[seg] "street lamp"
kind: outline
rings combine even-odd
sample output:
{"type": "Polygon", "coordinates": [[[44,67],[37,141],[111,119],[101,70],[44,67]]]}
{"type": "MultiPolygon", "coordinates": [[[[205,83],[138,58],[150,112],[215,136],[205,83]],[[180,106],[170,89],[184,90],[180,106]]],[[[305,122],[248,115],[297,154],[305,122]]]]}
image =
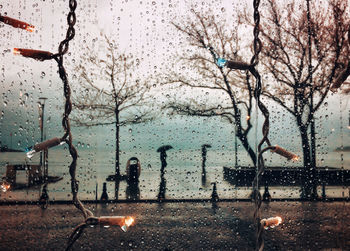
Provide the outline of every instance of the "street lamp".
{"type": "MultiPolygon", "coordinates": [[[[44,140],[44,115],[45,101],[48,99],[45,97],[40,97],[39,100],[38,104],[39,106],[40,126],[41,134],[41,141],[39,142],[43,142],[44,140]]],[[[44,170],[44,179],[46,179],[48,174],[47,165],[46,166],[47,156],[47,150],[42,151],[44,152],[40,152],[40,165],[44,170]]]]}

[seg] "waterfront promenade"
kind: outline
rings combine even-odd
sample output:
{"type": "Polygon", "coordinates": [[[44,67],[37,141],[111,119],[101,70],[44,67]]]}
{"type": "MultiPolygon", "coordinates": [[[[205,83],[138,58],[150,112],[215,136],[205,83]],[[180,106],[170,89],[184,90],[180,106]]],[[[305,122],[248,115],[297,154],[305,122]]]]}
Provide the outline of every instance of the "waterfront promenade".
{"type": "MultiPolygon", "coordinates": [[[[253,250],[255,243],[255,231],[253,223],[253,216],[254,204],[250,202],[220,202],[214,208],[211,202],[153,203],[147,203],[143,203],[85,204],[96,216],[107,215],[130,215],[136,218],[135,224],[125,233],[117,227],[88,227],[74,245],[72,250],[253,250]]],[[[278,202],[262,203],[262,217],[281,216],[284,222],[276,228],[265,231],[265,250],[350,250],[350,227],[348,223],[350,219],[350,203],[345,201],[341,202],[278,202]]],[[[0,205],[0,250],[64,250],[69,236],[73,228],[84,219],[78,210],[71,204],[50,204],[45,211],[36,205],[0,205]]]]}

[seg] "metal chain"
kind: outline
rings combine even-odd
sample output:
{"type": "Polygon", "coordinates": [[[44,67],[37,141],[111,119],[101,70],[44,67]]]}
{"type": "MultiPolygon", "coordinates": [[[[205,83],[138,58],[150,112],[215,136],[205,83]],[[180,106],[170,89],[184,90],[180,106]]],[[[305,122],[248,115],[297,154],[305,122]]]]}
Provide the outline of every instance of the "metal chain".
{"type": "MultiPolygon", "coordinates": [[[[268,138],[269,130],[269,112],[266,106],[261,102],[260,97],[262,90],[261,76],[260,75],[256,68],[259,61],[259,55],[263,46],[259,37],[260,27],[260,15],[259,10],[260,0],[253,0],[254,12],[254,23],[255,23],[253,32],[254,36],[254,40],[253,45],[254,53],[250,61],[250,65],[239,62],[234,62],[235,66],[231,67],[233,69],[249,70],[256,79],[256,85],[255,89],[254,94],[256,100],[257,106],[262,113],[265,119],[263,125],[262,129],[263,137],[258,146],[257,153],[258,151],[257,164],[257,169],[256,173],[255,178],[252,185],[253,187],[253,197],[255,205],[254,215],[255,223],[257,228],[256,237],[256,250],[263,250],[264,246],[263,233],[264,229],[260,221],[260,209],[262,201],[261,195],[259,191],[259,180],[261,176],[265,169],[264,162],[262,155],[265,151],[274,149],[271,144],[268,138]],[[265,142],[268,146],[263,149],[261,148],[265,142]]],[[[210,45],[206,46],[202,40],[203,46],[209,50],[214,60],[217,61],[218,57],[214,50],[210,45]]],[[[256,113],[258,114],[258,109],[256,109],[256,113]]]]}
{"type": "Polygon", "coordinates": [[[250,64],[254,66],[258,64],[259,60],[259,55],[261,51],[262,45],[261,41],[259,37],[260,27],[260,15],[259,10],[260,0],[253,0],[254,12],[254,28],[253,32],[254,36],[254,42],[253,44],[254,54],[251,60],[250,64]]]}
{"type": "Polygon", "coordinates": [[[264,242],[263,237],[264,229],[260,221],[260,209],[262,201],[261,195],[259,191],[259,180],[265,168],[263,159],[262,154],[266,151],[273,148],[268,138],[269,130],[269,112],[265,105],[261,102],[260,97],[262,90],[261,77],[259,73],[256,68],[259,61],[259,55],[263,46],[259,37],[260,27],[260,17],[259,8],[260,0],[253,0],[254,14],[254,42],[253,44],[254,54],[252,57],[250,62],[252,66],[250,70],[256,80],[255,97],[257,104],[265,119],[263,125],[262,129],[263,137],[258,146],[257,170],[255,178],[252,185],[253,187],[253,195],[255,206],[254,216],[256,228],[256,245],[255,249],[260,251],[264,249],[264,242]],[[267,143],[268,147],[262,149],[263,143],[267,143]]]}
{"type": "MultiPolygon", "coordinates": [[[[67,16],[68,29],[67,30],[66,37],[60,44],[58,49],[58,53],[54,55],[54,59],[57,61],[59,70],[59,75],[64,85],[65,108],[62,121],[62,125],[65,131],[65,133],[61,139],[61,141],[65,141],[68,145],[70,154],[72,158],[72,161],[70,165],[69,170],[71,178],[71,190],[73,198],[73,202],[76,207],[81,211],[85,219],[85,220],[89,217],[93,216],[93,214],[90,210],[86,209],[78,197],[78,192],[79,188],[77,179],[76,178],[76,172],[77,160],[78,156],[77,151],[73,144],[73,139],[70,125],[69,116],[72,110],[71,93],[70,85],[69,84],[66,71],[63,64],[63,57],[68,51],[69,47],[69,43],[75,36],[75,31],[74,26],[76,22],[76,18],[75,11],[77,4],[76,0],[70,0],[69,3],[70,12],[67,16]]],[[[68,243],[66,250],[69,250],[75,242],[81,235],[83,231],[86,227],[86,223],[82,223],[75,228],[73,232],[69,238],[68,243]]]]}
{"type": "Polygon", "coordinates": [[[76,22],[76,18],[75,11],[77,4],[76,0],[70,0],[69,3],[70,12],[67,16],[68,29],[67,30],[66,37],[60,44],[58,49],[58,53],[52,57],[57,61],[59,70],[59,75],[64,85],[65,106],[65,110],[63,116],[62,123],[65,133],[61,139],[61,141],[65,141],[68,145],[70,154],[72,158],[72,161],[70,165],[69,170],[71,178],[71,190],[73,197],[73,202],[76,207],[83,213],[85,219],[93,214],[85,208],[81,202],[78,197],[78,182],[76,179],[76,172],[77,160],[78,156],[77,151],[73,144],[73,139],[70,126],[69,116],[72,110],[71,94],[71,90],[69,84],[66,71],[63,64],[63,56],[68,52],[69,46],[69,42],[73,39],[75,35],[75,31],[74,26],[76,22]]]}
{"type": "MultiPolygon", "coordinates": [[[[263,46],[259,37],[260,27],[260,15],[259,10],[260,0],[253,0],[254,12],[254,28],[253,32],[254,38],[253,46],[254,52],[249,65],[241,62],[231,62],[231,66],[229,65],[227,66],[233,69],[249,70],[256,79],[256,86],[254,91],[254,95],[256,100],[257,107],[256,112],[258,115],[258,108],[262,113],[265,119],[263,125],[262,129],[263,137],[258,145],[257,152],[258,152],[257,163],[256,162],[257,168],[256,175],[252,185],[253,187],[253,196],[255,204],[254,218],[257,227],[256,250],[263,250],[264,246],[263,235],[263,227],[260,221],[260,210],[262,199],[259,190],[259,180],[261,176],[265,169],[264,162],[262,155],[265,151],[272,150],[276,147],[272,147],[270,142],[268,138],[269,130],[269,112],[266,106],[261,102],[260,98],[262,90],[261,76],[256,68],[259,61],[259,55],[263,46]],[[268,146],[263,149],[261,148],[265,142],[268,146]]],[[[204,44],[203,39],[202,42],[203,46],[209,50],[214,60],[217,61],[218,57],[213,48],[204,44]]]]}
{"type": "Polygon", "coordinates": [[[65,250],[67,251],[71,249],[76,240],[80,237],[83,232],[83,231],[87,226],[88,225],[84,222],[75,227],[75,228],[69,238],[68,244],[65,250]]]}

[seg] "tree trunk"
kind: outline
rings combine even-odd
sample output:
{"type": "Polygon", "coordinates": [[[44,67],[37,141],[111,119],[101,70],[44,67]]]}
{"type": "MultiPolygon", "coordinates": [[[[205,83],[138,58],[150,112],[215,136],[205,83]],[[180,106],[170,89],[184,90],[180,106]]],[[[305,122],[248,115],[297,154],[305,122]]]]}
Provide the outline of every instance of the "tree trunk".
{"type": "Polygon", "coordinates": [[[119,148],[119,133],[120,129],[119,116],[119,112],[118,108],[115,109],[116,122],[116,126],[115,145],[115,201],[119,200],[118,199],[119,190],[120,174],[120,167],[119,148]]]}
{"type": "Polygon", "coordinates": [[[257,159],[256,154],[249,144],[249,143],[246,136],[242,135],[243,134],[239,134],[235,136],[240,139],[240,140],[243,146],[248,153],[253,163],[253,164],[255,168],[257,164],[256,159],[257,159]]]}
{"type": "Polygon", "coordinates": [[[316,184],[316,176],[315,167],[312,163],[311,153],[310,142],[308,136],[308,132],[307,127],[301,126],[300,127],[301,138],[302,142],[303,156],[304,172],[302,172],[302,187],[301,198],[304,199],[316,199],[317,197],[316,184]]]}
{"type": "Polygon", "coordinates": [[[115,178],[118,179],[120,178],[120,166],[119,149],[119,134],[120,130],[119,115],[119,111],[117,107],[115,111],[116,121],[116,127],[115,144],[115,178]]]}

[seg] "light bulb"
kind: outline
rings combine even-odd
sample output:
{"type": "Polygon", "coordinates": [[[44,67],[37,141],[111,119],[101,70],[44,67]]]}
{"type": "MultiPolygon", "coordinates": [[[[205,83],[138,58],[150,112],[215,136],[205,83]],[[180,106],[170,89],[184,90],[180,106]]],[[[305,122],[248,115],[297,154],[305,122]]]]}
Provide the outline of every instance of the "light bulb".
{"type": "Polygon", "coordinates": [[[62,140],[56,137],[37,144],[32,147],[26,149],[26,154],[29,159],[33,157],[34,154],[46,149],[50,148],[55,146],[62,145],[66,142],[64,141],[60,141],[62,140]]]}
{"type": "Polygon", "coordinates": [[[120,226],[122,230],[122,231],[126,232],[128,228],[128,227],[132,225],[134,221],[134,218],[130,216],[102,216],[98,217],[89,217],[86,221],[87,224],[92,225],[101,225],[106,227],[113,226],[120,226]]]}
{"type": "Polygon", "coordinates": [[[22,55],[23,57],[27,57],[32,58],[36,60],[42,61],[51,59],[53,58],[53,54],[51,52],[45,51],[28,49],[18,48],[14,48],[12,52],[16,55],[22,55]]]}
{"type": "Polygon", "coordinates": [[[225,63],[228,61],[223,58],[218,58],[216,63],[219,67],[223,67],[227,64],[225,63]]]}
{"type": "Polygon", "coordinates": [[[134,218],[129,216],[125,218],[124,225],[120,228],[125,232],[126,232],[128,227],[131,226],[134,221],[134,218]]]}
{"type": "Polygon", "coordinates": [[[30,32],[33,32],[35,27],[34,26],[22,21],[17,20],[6,16],[0,16],[0,21],[4,23],[12,26],[16,28],[19,28],[24,29],[30,32]]]}
{"type": "Polygon", "coordinates": [[[7,192],[10,188],[11,187],[10,183],[9,183],[6,181],[2,181],[0,186],[0,190],[3,192],[7,192]]]}
{"type": "Polygon", "coordinates": [[[289,160],[298,161],[299,159],[299,157],[295,154],[291,152],[290,152],[283,148],[277,145],[271,150],[271,151],[276,153],[288,159],[289,160]]]}
{"type": "Polygon", "coordinates": [[[267,219],[263,219],[260,221],[261,225],[265,228],[263,229],[273,228],[277,226],[282,223],[282,218],[278,216],[274,217],[272,217],[267,219]]]}

